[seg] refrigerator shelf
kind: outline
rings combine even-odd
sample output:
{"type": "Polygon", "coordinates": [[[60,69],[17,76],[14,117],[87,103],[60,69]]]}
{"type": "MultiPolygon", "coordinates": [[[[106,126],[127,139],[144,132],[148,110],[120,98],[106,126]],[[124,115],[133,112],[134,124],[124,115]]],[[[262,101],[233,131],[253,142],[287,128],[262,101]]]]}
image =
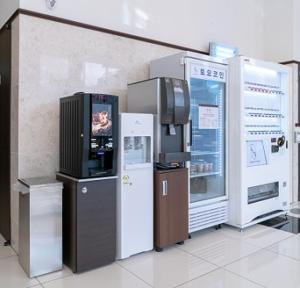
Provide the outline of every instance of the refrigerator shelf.
{"type": "Polygon", "coordinates": [[[221,153],[219,151],[215,152],[207,151],[191,151],[191,155],[194,156],[210,155],[217,155],[221,153]]]}
{"type": "Polygon", "coordinates": [[[260,83],[253,82],[247,81],[245,81],[245,84],[256,86],[257,86],[268,88],[275,89],[280,89],[280,86],[276,85],[272,85],[260,83]]]}
{"type": "Polygon", "coordinates": [[[208,104],[210,103],[206,104],[202,104],[196,103],[197,104],[191,103],[190,106],[192,108],[197,108],[198,110],[199,106],[204,106],[213,107],[220,108],[220,106],[215,104],[208,104]]]}
{"type": "MultiPolygon", "coordinates": [[[[212,127],[208,128],[200,128],[196,126],[193,126],[192,129],[195,130],[219,130],[220,128],[221,127],[216,127],[210,128],[212,127]]],[[[193,136],[195,136],[194,134],[193,136]]],[[[197,136],[199,136],[198,134],[197,136]]]]}
{"type": "Polygon", "coordinates": [[[273,112],[280,112],[280,109],[265,108],[261,107],[253,107],[247,106],[246,105],[245,110],[255,110],[273,112]]]}
{"type": "Polygon", "coordinates": [[[222,173],[219,171],[217,172],[209,172],[190,174],[190,178],[195,178],[209,176],[219,175],[222,173]]]}
{"type": "Polygon", "coordinates": [[[251,130],[249,131],[245,131],[248,133],[252,135],[274,135],[272,134],[277,135],[281,135],[285,133],[281,130],[275,131],[255,131],[251,130]]]}
{"type": "Polygon", "coordinates": [[[269,113],[260,113],[246,112],[246,116],[248,117],[252,117],[267,118],[279,118],[283,119],[284,117],[285,116],[281,114],[269,113]]]}
{"type": "Polygon", "coordinates": [[[247,93],[252,94],[269,95],[271,96],[282,95],[282,96],[286,94],[282,91],[278,90],[266,90],[268,89],[253,88],[249,87],[244,90],[246,94],[247,93]]]}

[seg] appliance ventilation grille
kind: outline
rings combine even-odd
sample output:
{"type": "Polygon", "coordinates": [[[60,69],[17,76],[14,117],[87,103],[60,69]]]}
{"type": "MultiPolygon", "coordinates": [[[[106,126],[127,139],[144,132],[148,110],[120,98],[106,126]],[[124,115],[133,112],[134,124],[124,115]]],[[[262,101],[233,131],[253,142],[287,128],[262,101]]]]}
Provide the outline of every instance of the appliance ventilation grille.
{"type": "Polygon", "coordinates": [[[228,205],[227,201],[223,201],[225,202],[221,202],[216,205],[214,202],[214,204],[200,207],[190,208],[189,213],[189,233],[190,233],[201,230],[206,228],[225,223],[228,221],[228,205]]]}

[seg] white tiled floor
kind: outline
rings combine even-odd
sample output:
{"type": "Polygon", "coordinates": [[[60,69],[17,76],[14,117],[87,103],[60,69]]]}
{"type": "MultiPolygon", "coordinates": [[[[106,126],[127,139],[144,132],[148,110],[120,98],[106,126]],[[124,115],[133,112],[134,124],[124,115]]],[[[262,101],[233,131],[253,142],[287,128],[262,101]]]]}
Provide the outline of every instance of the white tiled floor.
{"type": "MultiPolygon", "coordinates": [[[[62,271],[39,277],[29,280],[19,265],[17,257],[11,248],[0,246],[0,288],[24,288],[28,287],[47,288],[143,288],[151,287],[162,288],[180,287],[185,288],[248,288],[270,287],[300,288],[300,234],[296,235],[260,225],[256,225],[242,232],[227,226],[217,231],[210,229],[198,233],[194,233],[192,239],[188,240],[181,246],[173,246],[160,253],[154,251],[137,255],[102,268],[96,269],[86,273],[74,275],[66,266],[62,271]]],[[[3,239],[0,238],[0,244],[3,244],[3,239]]]]}
{"type": "Polygon", "coordinates": [[[277,254],[275,253],[263,250],[255,253],[231,264],[228,266],[226,266],[226,269],[239,275],[262,285],[265,287],[276,288],[300,288],[300,262],[277,254]]]}
{"type": "Polygon", "coordinates": [[[5,241],[1,235],[0,233],[0,259],[16,255],[16,254],[12,248],[10,247],[5,247],[4,245],[5,241]]]}

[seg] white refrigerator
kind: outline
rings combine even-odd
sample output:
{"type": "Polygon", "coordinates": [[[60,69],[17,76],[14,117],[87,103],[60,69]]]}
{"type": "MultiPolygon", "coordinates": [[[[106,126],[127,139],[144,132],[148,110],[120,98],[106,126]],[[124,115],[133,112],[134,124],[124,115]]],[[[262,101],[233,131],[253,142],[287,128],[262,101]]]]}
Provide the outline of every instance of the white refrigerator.
{"type": "Polygon", "coordinates": [[[118,165],[118,173],[119,177],[117,189],[117,259],[123,259],[135,254],[150,250],[154,247],[153,241],[154,237],[153,232],[153,197],[153,115],[149,114],[129,113],[121,113],[119,117],[119,142],[118,165]]]}
{"type": "Polygon", "coordinates": [[[170,77],[187,80],[189,85],[191,111],[189,124],[185,132],[185,150],[191,152],[191,160],[188,164],[189,172],[189,231],[190,233],[227,222],[228,218],[227,165],[227,139],[226,135],[227,127],[226,115],[227,98],[228,64],[226,60],[190,52],[181,52],[176,54],[152,61],[150,64],[150,78],[159,77],[170,77]]]}
{"type": "Polygon", "coordinates": [[[229,137],[229,187],[230,205],[229,224],[241,229],[285,213],[289,209],[290,199],[290,189],[292,189],[290,167],[292,162],[290,153],[292,145],[290,129],[290,115],[289,102],[291,86],[288,67],[273,63],[261,61],[244,57],[237,57],[230,60],[229,137]]]}

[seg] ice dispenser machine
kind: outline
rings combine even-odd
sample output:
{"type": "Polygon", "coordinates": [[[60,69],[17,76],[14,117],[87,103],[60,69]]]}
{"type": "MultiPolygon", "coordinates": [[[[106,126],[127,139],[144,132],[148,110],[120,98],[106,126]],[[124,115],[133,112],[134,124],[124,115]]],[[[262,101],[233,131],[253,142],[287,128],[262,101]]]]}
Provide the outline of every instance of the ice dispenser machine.
{"type": "Polygon", "coordinates": [[[185,125],[189,122],[190,105],[188,85],[186,81],[172,78],[157,78],[131,84],[128,87],[128,108],[129,112],[144,113],[150,113],[155,115],[155,129],[154,156],[157,166],[163,167],[167,168],[171,166],[184,166],[184,162],[190,160],[190,153],[185,151],[184,147],[185,125]]]}

